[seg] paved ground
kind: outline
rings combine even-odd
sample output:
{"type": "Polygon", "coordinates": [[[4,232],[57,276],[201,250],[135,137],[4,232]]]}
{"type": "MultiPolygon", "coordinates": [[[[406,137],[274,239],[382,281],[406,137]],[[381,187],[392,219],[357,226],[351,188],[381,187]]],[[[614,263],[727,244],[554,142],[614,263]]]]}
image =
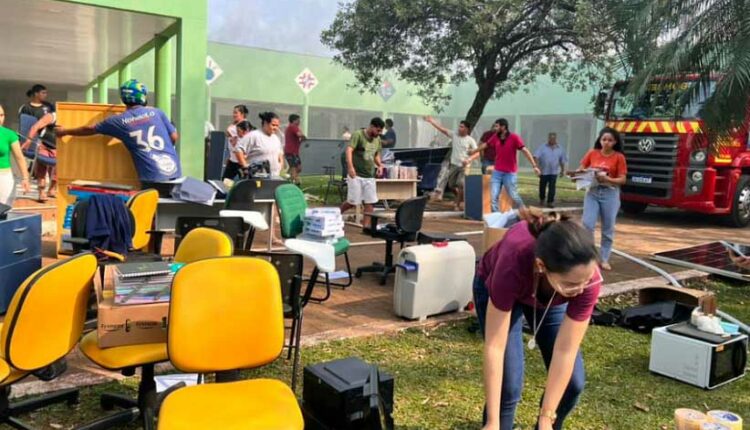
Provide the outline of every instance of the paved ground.
{"type": "MultiPolygon", "coordinates": [[[[334,289],[332,299],[322,304],[311,303],[306,307],[303,331],[304,343],[310,343],[328,339],[373,334],[400,329],[422,323],[405,321],[393,315],[393,275],[385,286],[379,286],[375,275],[365,275],[346,290],[334,289]]],[[[615,243],[616,248],[640,257],[646,257],[651,253],[721,239],[731,239],[750,243],[750,228],[739,230],[722,226],[713,218],[669,210],[652,210],[637,217],[622,215],[618,221],[615,243]]],[[[613,257],[612,263],[614,270],[606,274],[605,294],[614,293],[648,284],[661,283],[652,272],[619,257],[613,257]]],[[[370,264],[374,261],[382,261],[384,256],[384,243],[372,243],[373,239],[354,227],[347,225],[347,236],[353,244],[350,253],[352,268],[370,264]]],[[[69,361],[71,371],[57,382],[63,386],[79,384],[95,383],[119,375],[97,369],[77,352],[72,352],[69,361]]],[[[456,218],[430,218],[425,220],[423,229],[431,231],[454,232],[465,234],[469,242],[480,253],[482,223],[456,218]]],[[[52,385],[42,385],[30,379],[16,389],[15,394],[34,392],[41,389],[52,389],[52,385]]],[[[45,264],[54,260],[54,245],[50,236],[44,242],[45,264]]],[[[464,317],[466,314],[453,314],[429,319],[428,323],[440,320],[464,317]]],[[[449,208],[448,204],[433,204],[430,209],[443,210],[449,208]]],[[[671,272],[682,272],[682,268],[660,265],[671,272]]],[[[164,251],[172,249],[171,240],[166,240],[164,251]]],[[[561,202],[560,206],[577,205],[573,202],[561,202]]],[[[311,268],[310,262],[306,262],[307,273],[311,268]]]]}

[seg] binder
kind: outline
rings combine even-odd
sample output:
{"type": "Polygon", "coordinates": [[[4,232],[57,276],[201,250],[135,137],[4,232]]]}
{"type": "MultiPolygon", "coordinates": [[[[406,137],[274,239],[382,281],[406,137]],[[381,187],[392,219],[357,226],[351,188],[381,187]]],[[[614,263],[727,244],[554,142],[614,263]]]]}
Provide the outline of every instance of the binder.
{"type": "Polygon", "coordinates": [[[116,273],[119,278],[125,279],[154,276],[167,275],[171,273],[170,265],[166,262],[144,262],[140,263],[129,263],[121,264],[116,266],[116,273]]]}

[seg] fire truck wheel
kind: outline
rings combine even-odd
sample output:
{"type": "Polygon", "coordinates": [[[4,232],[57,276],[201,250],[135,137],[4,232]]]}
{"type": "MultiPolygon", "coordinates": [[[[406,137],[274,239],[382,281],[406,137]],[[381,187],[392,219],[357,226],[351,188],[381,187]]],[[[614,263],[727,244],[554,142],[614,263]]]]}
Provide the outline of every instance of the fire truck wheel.
{"type": "Polygon", "coordinates": [[[621,206],[622,210],[627,214],[636,215],[643,213],[647,208],[648,204],[639,202],[622,201],[621,206]]]}
{"type": "Polygon", "coordinates": [[[745,227],[750,225],[750,175],[744,175],[740,177],[735,193],[732,205],[732,211],[729,220],[732,226],[737,227],[745,227]]]}

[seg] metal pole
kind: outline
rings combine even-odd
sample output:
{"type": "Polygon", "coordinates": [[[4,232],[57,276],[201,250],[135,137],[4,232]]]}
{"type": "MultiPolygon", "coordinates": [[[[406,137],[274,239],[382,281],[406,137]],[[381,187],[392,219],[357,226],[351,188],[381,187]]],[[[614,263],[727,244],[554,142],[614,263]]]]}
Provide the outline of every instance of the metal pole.
{"type": "Polygon", "coordinates": [[[309,97],[307,93],[304,92],[303,99],[302,122],[302,131],[305,136],[308,136],[309,124],[309,97]]]}

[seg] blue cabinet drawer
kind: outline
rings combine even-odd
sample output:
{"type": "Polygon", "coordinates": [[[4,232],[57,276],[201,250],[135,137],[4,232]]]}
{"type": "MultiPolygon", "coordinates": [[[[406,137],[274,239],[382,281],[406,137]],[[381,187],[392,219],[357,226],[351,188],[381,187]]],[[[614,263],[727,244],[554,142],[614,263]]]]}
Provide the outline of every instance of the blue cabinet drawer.
{"type": "Polygon", "coordinates": [[[5,314],[15,292],[18,288],[26,279],[29,276],[37,270],[41,268],[41,257],[36,257],[19,262],[10,266],[0,268],[0,314],[5,314]]]}
{"type": "Polygon", "coordinates": [[[15,218],[0,222],[0,268],[17,262],[41,255],[41,216],[36,215],[15,218]]]}

